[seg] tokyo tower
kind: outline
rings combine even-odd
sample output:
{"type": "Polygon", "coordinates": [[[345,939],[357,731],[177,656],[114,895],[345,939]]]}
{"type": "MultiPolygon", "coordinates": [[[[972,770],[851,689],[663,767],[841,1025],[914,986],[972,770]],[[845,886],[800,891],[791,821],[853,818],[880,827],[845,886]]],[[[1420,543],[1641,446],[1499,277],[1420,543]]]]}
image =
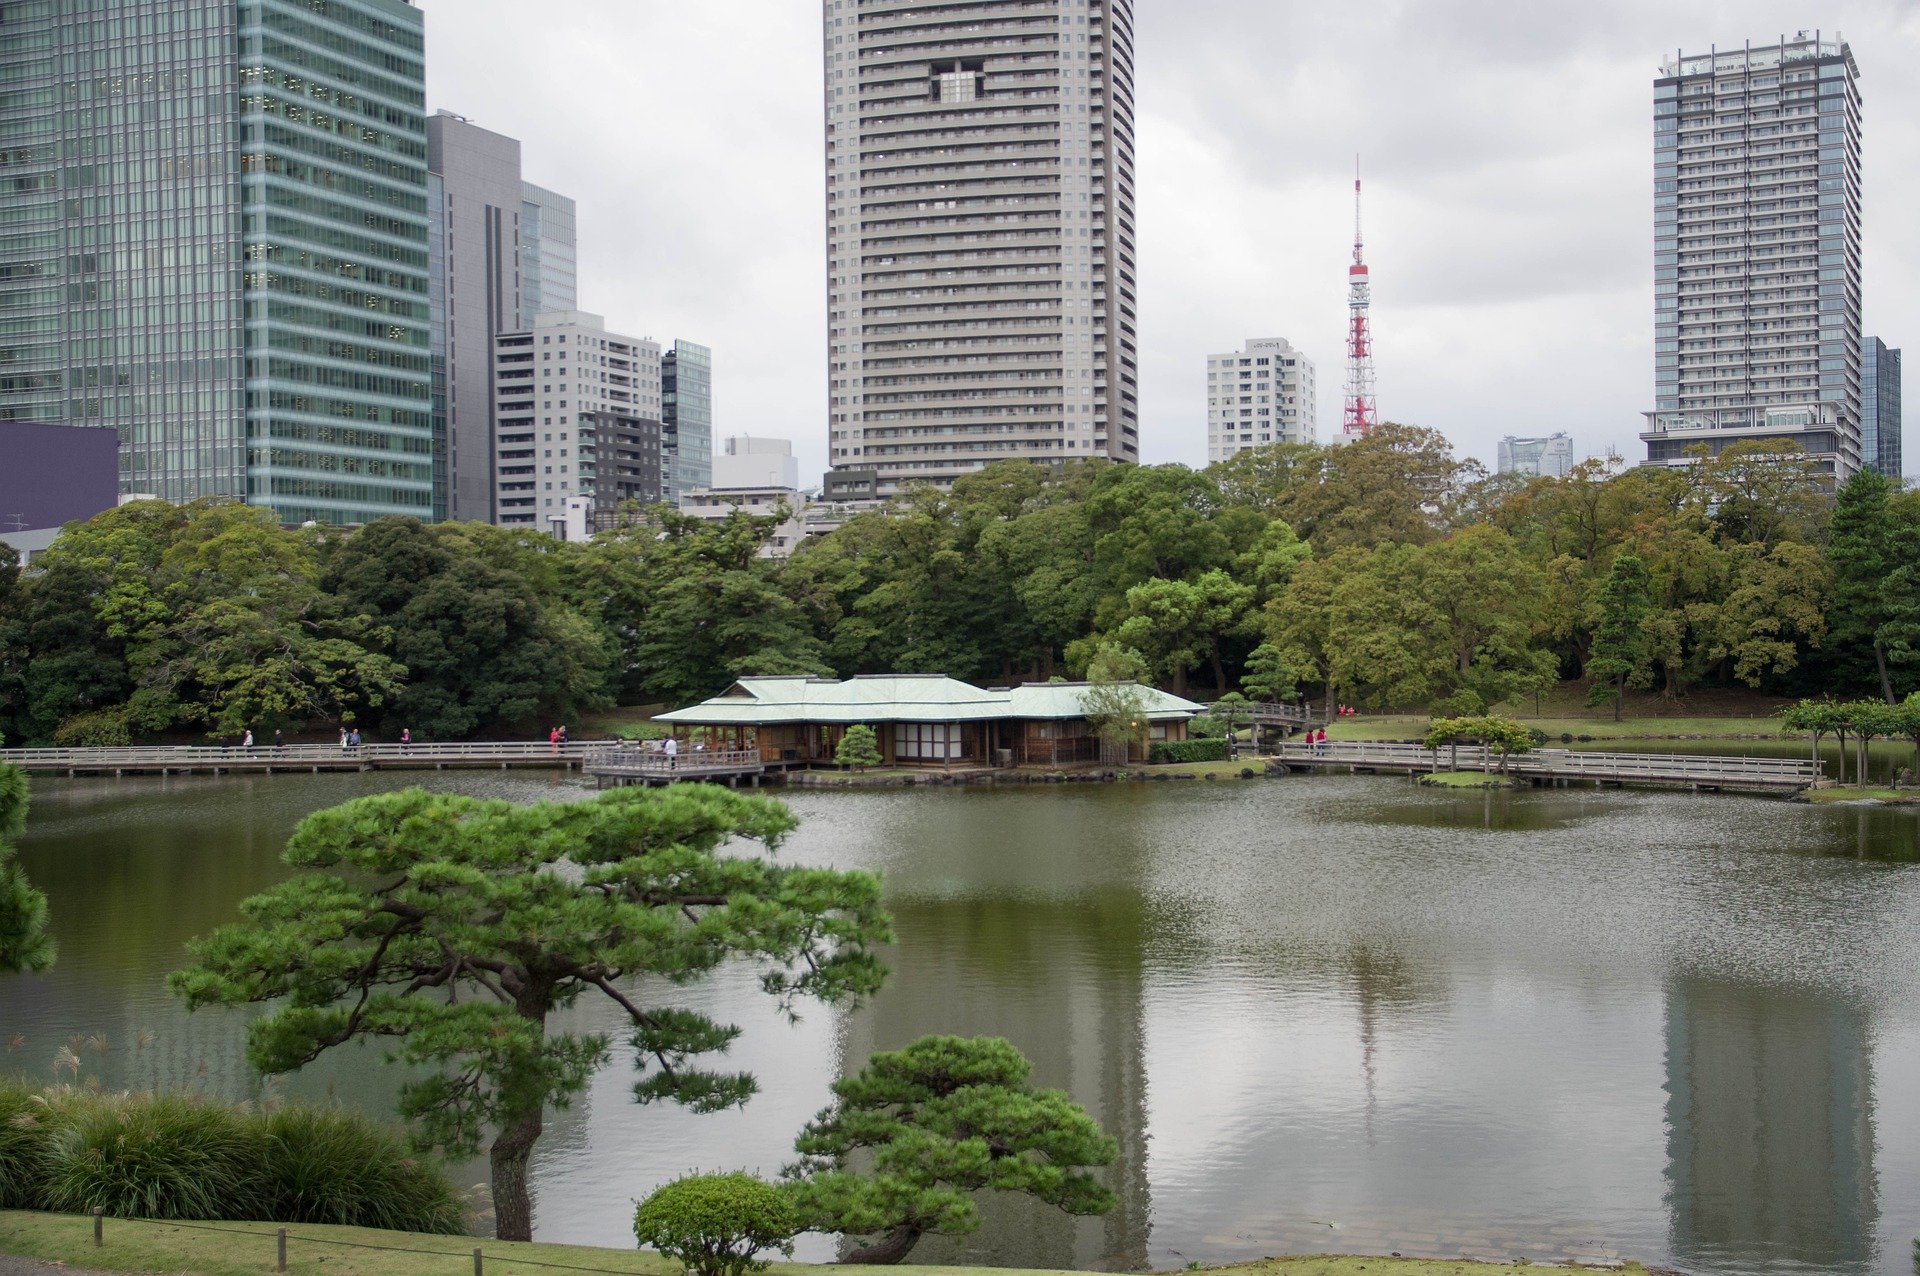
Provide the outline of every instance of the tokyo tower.
{"type": "Polygon", "coordinates": [[[1370,318],[1370,276],[1364,260],[1361,224],[1361,182],[1356,159],[1355,198],[1355,235],[1352,264],[1349,269],[1349,325],[1347,371],[1342,433],[1349,440],[1367,435],[1378,423],[1370,318]]]}

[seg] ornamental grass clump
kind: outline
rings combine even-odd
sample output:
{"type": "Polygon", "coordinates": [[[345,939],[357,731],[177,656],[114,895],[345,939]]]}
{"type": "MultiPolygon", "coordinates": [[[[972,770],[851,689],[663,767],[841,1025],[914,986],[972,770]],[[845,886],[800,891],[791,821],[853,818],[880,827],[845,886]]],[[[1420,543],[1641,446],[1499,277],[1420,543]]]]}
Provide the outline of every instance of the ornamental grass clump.
{"type": "Polygon", "coordinates": [[[274,1111],[263,1118],[266,1147],[264,1188],[268,1201],[266,1217],[281,1223],[335,1224],[424,1233],[458,1235],[465,1231],[466,1209],[452,1182],[437,1167],[412,1155],[400,1140],[361,1115],[342,1110],[290,1107],[274,1111]]]}
{"type": "Polygon", "coordinates": [[[112,1216],[191,1220],[264,1218],[267,1202],[262,1188],[267,1144],[259,1124],[234,1109],[183,1096],[110,1095],[70,1090],[55,1100],[45,1177],[39,1195],[41,1208],[61,1213],[86,1213],[98,1207],[112,1216]]]}
{"type": "Polygon", "coordinates": [[[43,1089],[0,1079],[0,1209],[33,1209],[82,1214],[97,1208],[112,1216],[199,1221],[265,1221],[346,1225],[454,1235],[465,1231],[466,1211],[459,1191],[436,1163],[413,1155],[400,1140],[363,1115],[343,1110],[290,1106],[272,1111],[224,1104],[195,1095],[110,1094],[89,1087],[43,1089]]]}
{"type": "Polygon", "coordinates": [[[756,1256],[768,1248],[790,1255],[792,1238],[801,1228],[788,1192],[749,1174],[736,1173],[687,1176],[660,1187],[637,1207],[634,1227],[639,1244],[679,1260],[692,1276],[737,1276],[767,1268],[768,1262],[756,1256]]]}
{"type": "Polygon", "coordinates": [[[33,1209],[44,1173],[45,1151],[44,1119],[46,1110],[38,1089],[21,1082],[0,1079],[0,1210],[33,1209]]]}

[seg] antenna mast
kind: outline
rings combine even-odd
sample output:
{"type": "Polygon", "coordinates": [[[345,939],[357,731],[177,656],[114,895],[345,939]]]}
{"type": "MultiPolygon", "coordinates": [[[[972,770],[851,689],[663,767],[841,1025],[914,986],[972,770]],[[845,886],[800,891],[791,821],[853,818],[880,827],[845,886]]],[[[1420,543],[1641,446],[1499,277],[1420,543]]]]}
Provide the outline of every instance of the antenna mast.
{"type": "Polygon", "coordinates": [[[1370,277],[1363,250],[1360,162],[1356,156],[1355,201],[1355,235],[1352,264],[1349,269],[1349,311],[1348,361],[1342,431],[1349,440],[1367,435],[1378,422],[1370,320],[1370,277]]]}

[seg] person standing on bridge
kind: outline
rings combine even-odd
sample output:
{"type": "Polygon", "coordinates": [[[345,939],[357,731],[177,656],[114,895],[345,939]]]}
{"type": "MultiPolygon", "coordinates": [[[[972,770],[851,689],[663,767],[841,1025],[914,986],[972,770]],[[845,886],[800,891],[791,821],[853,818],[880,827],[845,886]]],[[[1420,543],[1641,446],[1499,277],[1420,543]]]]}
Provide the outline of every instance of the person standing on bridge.
{"type": "Polygon", "coordinates": [[[667,758],[670,771],[677,769],[677,763],[678,743],[675,737],[669,736],[664,743],[664,750],[667,758]]]}
{"type": "Polygon", "coordinates": [[[400,738],[400,743],[403,747],[410,746],[412,742],[410,728],[403,728],[400,738]]]}
{"type": "Polygon", "coordinates": [[[559,743],[559,727],[550,728],[549,734],[550,752],[557,754],[559,743]]]}
{"type": "Polygon", "coordinates": [[[250,750],[254,747],[254,736],[250,728],[245,730],[241,746],[243,749],[250,750]]]}
{"type": "Polygon", "coordinates": [[[273,746],[275,750],[282,750],[285,746],[284,737],[282,729],[276,727],[273,740],[273,746]]]}
{"type": "Polygon", "coordinates": [[[349,733],[347,727],[341,726],[339,733],[339,745],[340,751],[343,757],[348,753],[349,745],[349,733]]]}

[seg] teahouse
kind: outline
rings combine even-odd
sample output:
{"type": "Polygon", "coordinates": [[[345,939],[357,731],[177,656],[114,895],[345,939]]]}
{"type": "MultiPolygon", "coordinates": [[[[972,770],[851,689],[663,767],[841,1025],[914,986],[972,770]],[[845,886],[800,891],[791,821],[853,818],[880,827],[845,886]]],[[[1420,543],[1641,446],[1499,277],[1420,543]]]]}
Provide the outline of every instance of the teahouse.
{"type": "MultiPolygon", "coordinates": [[[[715,750],[756,750],[767,764],[830,764],[847,727],[864,723],[875,730],[884,766],[997,766],[1089,763],[1101,761],[1100,742],[1086,716],[1084,683],[1031,683],[1009,688],[981,689],[942,674],[860,676],[844,681],[799,676],[742,678],[716,698],[656,717],[682,739],[715,750]]],[[[1150,741],[1186,739],[1189,720],[1204,709],[1198,704],[1143,686],[1145,732],[1150,741]]]]}

